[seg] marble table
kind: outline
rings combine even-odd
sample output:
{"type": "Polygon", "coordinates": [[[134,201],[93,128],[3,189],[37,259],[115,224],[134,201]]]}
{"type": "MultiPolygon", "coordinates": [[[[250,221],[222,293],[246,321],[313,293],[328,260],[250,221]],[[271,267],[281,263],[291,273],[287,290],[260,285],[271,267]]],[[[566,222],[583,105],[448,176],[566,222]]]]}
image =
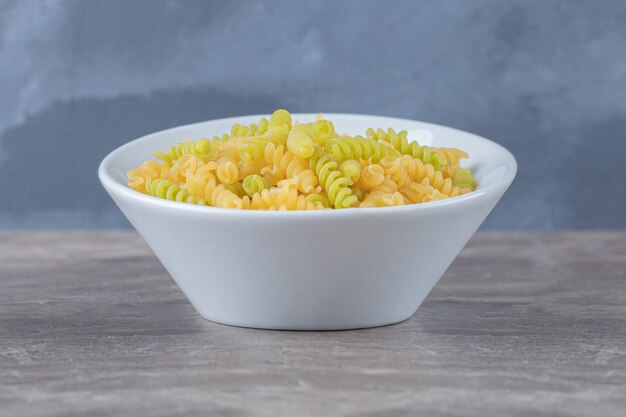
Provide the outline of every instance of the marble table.
{"type": "Polygon", "coordinates": [[[626,232],[481,232],[472,239],[413,318],[397,325],[358,331],[316,332],[267,331],[224,326],[207,321],[197,314],[137,234],[126,231],[101,232],[0,231],[0,416],[145,416],[214,415],[232,417],[259,416],[480,416],[626,416],[626,232]]]}

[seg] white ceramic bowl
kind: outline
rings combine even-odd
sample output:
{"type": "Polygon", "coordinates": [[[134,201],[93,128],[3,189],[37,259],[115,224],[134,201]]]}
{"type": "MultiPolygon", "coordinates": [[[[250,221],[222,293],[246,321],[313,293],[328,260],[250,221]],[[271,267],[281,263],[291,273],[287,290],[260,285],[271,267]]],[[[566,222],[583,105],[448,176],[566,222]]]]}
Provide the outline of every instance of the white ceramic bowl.
{"type": "MultiPolygon", "coordinates": [[[[317,330],[364,328],[400,322],[412,316],[445,271],[513,181],[517,167],[514,157],[502,146],[481,137],[455,129],[410,120],[363,115],[327,114],[339,132],[362,133],[368,127],[392,127],[398,130],[428,129],[433,132],[433,145],[459,147],[471,155],[465,165],[473,169],[480,186],[477,191],[455,198],[424,204],[382,208],[278,212],[223,209],[173,202],[141,194],[126,186],[126,171],[151,157],[155,150],[167,148],[185,138],[196,139],[226,132],[233,123],[247,124],[259,120],[259,115],[216,120],[174,128],[143,137],[118,148],[104,159],[99,168],[99,176],[103,186],[156,255],[198,312],[207,319],[226,324],[259,328],[317,330]]],[[[293,115],[301,121],[312,119],[314,115],[293,115]]]]}

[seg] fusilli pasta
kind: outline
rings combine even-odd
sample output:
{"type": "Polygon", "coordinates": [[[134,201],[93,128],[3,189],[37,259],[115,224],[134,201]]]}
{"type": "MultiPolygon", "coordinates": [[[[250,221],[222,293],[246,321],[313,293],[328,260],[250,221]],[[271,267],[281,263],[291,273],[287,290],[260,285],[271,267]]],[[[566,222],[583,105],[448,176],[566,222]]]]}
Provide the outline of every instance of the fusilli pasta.
{"type": "Polygon", "coordinates": [[[128,171],[128,186],[137,191],[156,197],[179,202],[226,208],[256,210],[308,210],[380,207],[431,202],[461,195],[475,190],[477,185],[471,170],[461,166],[461,160],[468,157],[466,152],[455,148],[422,146],[408,140],[406,131],[368,129],[363,136],[352,136],[336,132],[334,124],[320,115],[307,124],[294,121],[288,111],[279,109],[269,117],[247,125],[234,124],[229,132],[195,141],[185,140],[156,155],[162,162],[149,160],[128,171]]]}

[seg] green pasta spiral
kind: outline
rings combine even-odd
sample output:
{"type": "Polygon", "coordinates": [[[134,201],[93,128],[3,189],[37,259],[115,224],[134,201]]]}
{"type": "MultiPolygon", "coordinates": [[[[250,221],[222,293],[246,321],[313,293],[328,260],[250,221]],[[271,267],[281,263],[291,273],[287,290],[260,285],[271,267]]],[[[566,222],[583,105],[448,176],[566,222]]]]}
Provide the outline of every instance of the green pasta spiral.
{"type": "Polygon", "coordinates": [[[328,198],[328,195],[324,192],[320,193],[314,193],[307,195],[306,194],[305,200],[309,202],[316,203],[326,208],[330,206],[330,202],[328,198]]]}
{"type": "Polygon", "coordinates": [[[247,162],[261,159],[267,144],[271,142],[278,146],[286,144],[288,134],[291,127],[292,121],[290,113],[282,108],[274,112],[270,117],[269,121],[263,117],[257,128],[254,135],[250,135],[249,139],[241,145],[241,156],[242,160],[247,162]]]}
{"type": "Polygon", "coordinates": [[[204,138],[193,142],[188,141],[182,142],[177,145],[173,146],[166,152],[158,151],[154,153],[156,157],[171,165],[176,160],[182,156],[188,154],[192,154],[204,160],[208,160],[211,156],[214,150],[214,147],[212,143],[209,139],[204,138]]]}
{"type": "Polygon", "coordinates": [[[242,160],[247,162],[262,159],[266,147],[270,142],[277,146],[280,145],[284,145],[287,139],[287,128],[283,125],[279,126],[276,126],[269,129],[262,135],[249,138],[241,145],[241,156],[242,160]]]}
{"type": "Polygon", "coordinates": [[[320,119],[309,123],[298,125],[300,129],[304,130],[313,141],[318,144],[324,146],[328,141],[336,136],[334,125],[331,121],[324,119],[320,119]]]}
{"type": "Polygon", "coordinates": [[[196,198],[183,189],[169,181],[164,179],[154,179],[148,178],[146,181],[146,190],[149,195],[173,201],[191,203],[203,204],[202,200],[196,200],[196,198]]]}
{"type": "Polygon", "coordinates": [[[443,165],[447,164],[445,158],[430,147],[426,146],[420,146],[419,143],[413,141],[409,142],[407,138],[407,132],[404,130],[397,132],[391,128],[388,128],[387,133],[382,129],[375,130],[371,128],[366,131],[367,138],[383,141],[389,143],[398,151],[404,155],[410,155],[421,160],[425,163],[431,163],[438,171],[443,165]]]}
{"type": "Polygon", "coordinates": [[[262,134],[266,132],[269,126],[269,122],[266,118],[262,118],[259,123],[260,124],[253,123],[249,125],[243,125],[235,124],[231,129],[230,137],[248,137],[262,134]]]}
{"type": "Polygon", "coordinates": [[[397,155],[397,152],[389,146],[384,145],[373,139],[360,136],[354,137],[340,137],[332,139],[325,146],[324,151],[333,156],[335,160],[340,161],[346,159],[353,159],[370,160],[375,163],[385,156],[392,155],[397,155]]]}
{"type": "Polygon", "coordinates": [[[243,179],[243,188],[246,194],[250,197],[257,193],[259,193],[265,189],[269,189],[271,185],[267,179],[260,175],[249,175],[243,179]]]}
{"type": "Polygon", "coordinates": [[[231,128],[230,133],[225,133],[220,136],[214,136],[212,140],[220,141],[224,142],[232,138],[239,137],[246,137],[257,136],[261,135],[267,131],[269,127],[269,122],[267,118],[264,117],[260,119],[259,123],[252,123],[248,125],[234,124],[231,128]]]}
{"type": "Polygon", "coordinates": [[[321,148],[318,147],[310,159],[310,165],[318,177],[323,189],[327,192],[328,198],[332,205],[336,208],[346,208],[355,205],[358,201],[357,197],[353,195],[350,186],[350,181],[339,171],[337,162],[333,161],[329,156],[325,155],[321,156],[321,148]]]}
{"type": "Polygon", "coordinates": [[[339,169],[344,176],[350,181],[350,185],[354,184],[360,179],[362,168],[360,164],[357,160],[351,159],[344,160],[339,166],[339,169]]]}
{"type": "Polygon", "coordinates": [[[315,145],[316,144],[324,146],[330,140],[336,136],[335,128],[332,122],[324,119],[320,119],[310,123],[294,125],[289,133],[287,140],[287,147],[289,151],[302,158],[308,158],[313,154],[315,145]]]}
{"type": "Polygon", "coordinates": [[[464,188],[468,188],[472,190],[476,190],[476,182],[472,174],[472,171],[468,169],[459,168],[455,174],[452,182],[455,187],[464,188]]]}

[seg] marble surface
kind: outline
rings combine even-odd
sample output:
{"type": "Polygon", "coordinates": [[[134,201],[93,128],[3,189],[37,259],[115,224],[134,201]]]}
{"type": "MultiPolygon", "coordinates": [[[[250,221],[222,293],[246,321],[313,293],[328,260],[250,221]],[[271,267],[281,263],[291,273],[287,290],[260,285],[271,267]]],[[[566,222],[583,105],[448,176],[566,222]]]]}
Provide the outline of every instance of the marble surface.
{"type": "Polygon", "coordinates": [[[0,416],[176,416],[180,415],[259,416],[363,416],[389,417],[410,415],[445,416],[625,416],[626,404],[626,232],[482,233],[473,238],[413,318],[401,324],[368,330],[333,332],[278,332],[230,327],[207,322],[196,313],[140,238],[132,232],[0,232],[0,416]]]}

